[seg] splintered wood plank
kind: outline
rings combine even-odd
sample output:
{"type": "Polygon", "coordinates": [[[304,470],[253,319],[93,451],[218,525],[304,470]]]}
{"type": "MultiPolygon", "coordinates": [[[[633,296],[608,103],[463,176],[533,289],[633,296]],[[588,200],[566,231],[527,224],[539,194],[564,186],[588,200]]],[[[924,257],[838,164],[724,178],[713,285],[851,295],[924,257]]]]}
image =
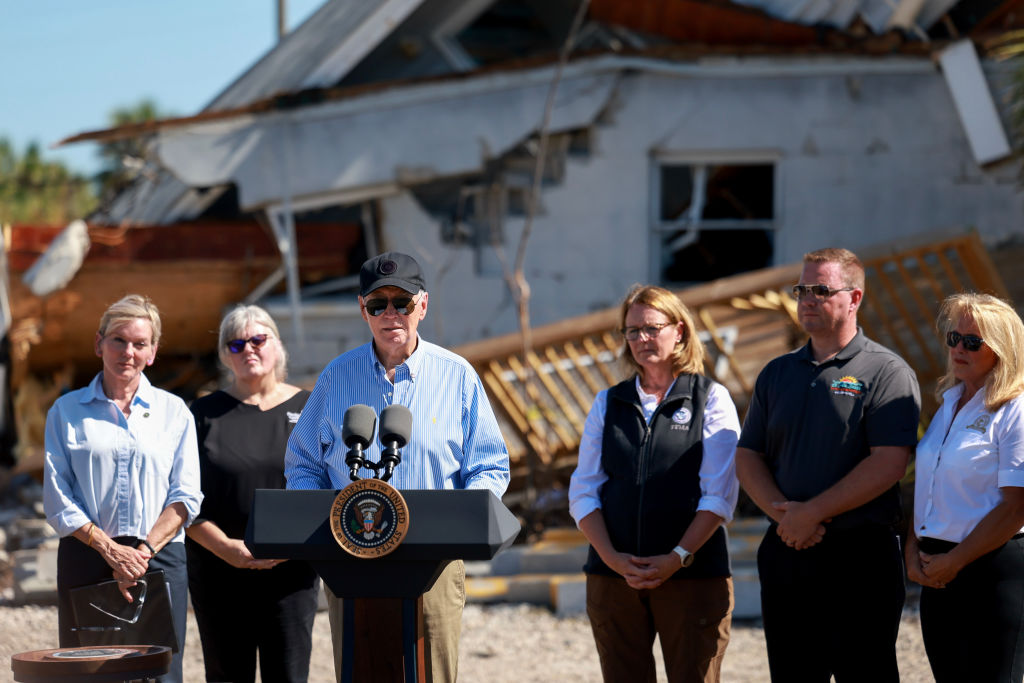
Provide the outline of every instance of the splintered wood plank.
{"type": "Polygon", "coordinates": [[[885,312],[884,307],[879,300],[879,297],[866,297],[862,300],[867,302],[867,307],[871,309],[879,319],[896,349],[900,356],[904,358],[910,357],[909,349],[904,343],[897,332],[894,326],[885,312]]]}
{"type": "Polygon", "coordinates": [[[972,280],[977,291],[983,291],[1005,299],[1009,298],[1008,292],[1000,277],[990,256],[981,241],[977,231],[972,231],[965,241],[959,243],[956,247],[965,269],[972,280]]]}
{"type": "Polygon", "coordinates": [[[532,425],[538,420],[542,420],[555,435],[563,448],[572,449],[577,442],[566,432],[557,419],[550,416],[550,412],[545,404],[541,395],[534,384],[528,380],[528,372],[516,356],[510,356],[508,360],[509,366],[526,389],[527,395],[533,405],[534,410],[526,412],[532,425]]]}
{"type": "Polygon", "coordinates": [[[884,272],[882,268],[877,268],[876,277],[883,285],[897,311],[904,321],[912,336],[921,350],[923,356],[933,370],[938,370],[939,366],[918,326],[902,302],[902,298],[896,291],[889,278],[884,272]]]}
{"type": "Polygon", "coordinates": [[[563,366],[564,359],[559,356],[553,347],[547,346],[544,351],[547,359],[564,385],[571,394],[580,413],[585,417],[589,409],[590,401],[579,388],[579,382],[571,375],[567,372],[563,366]]]}
{"type": "MultiPolygon", "coordinates": [[[[566,418],[565,423],[572,427],[574,433],[570,434],[568,429],[564,429],[568,439],[566,446],[571,449],[574,443],[578,443],[581,433],[577,428],[578,421],[574,420],[575,415],[572,407],[569,402],[565,400],[564,394],[548,373],[544,372],[542,364],[534,352],[529,352],[527,356],[527,361],[533,369],[535,376],[539,378],[562,415],[566,418]]],[[[560,426],[563,422],[554,417],[548,420],[560,426]]]]}
{"type": "MultiPolygon", "coordinates": [[[[942,289],[939,281],[930,267],[927,263],[924,252],[915,256],[918,266],[932,290],[937,301],[941,303],[945,299],[945,294],[942,289]]],[[[931,254],[930,250],[928,253],[931,254]]]]}
{"type": "Polygon", "coordinates": [[[956,273],[952,264],[946,256],[941,250],[937,250],[935,254],[954,291],[962,291],[965,289],[956,273]]]}
{"type": "Polygon", "coordinates": [[[601,362],[599,358],[601,351],[593,341],[589,337],[585,337],[582,342],[584,348],[593,361],[595,365],[610,387],[618,382],[607,367],[605,363],[601,362]]]}
{"type": "MultiPolygon", "coordinates": [[[[563,345],[563,349],[572,362],[592,393],[596,395],[602,388],[593,378],[591,373],[587,369],[582,356],[577,350],[572,342],[567,342],[563,345]]],[[[599,361],[591,357],[591,365],[597,365],[599,361]]]]}
{"type": "Polygon", "coordinates": [[[746,394],[750,394],[752,390],[752,386],[740,368],[734,356],[726,347],[724,341],[718,333],[715,323],[706,309],[702,307],[697,313],[706,330],[711,337],[714,344],[719,351],[727,360],[734,377],[741,386],[746,394]]]}

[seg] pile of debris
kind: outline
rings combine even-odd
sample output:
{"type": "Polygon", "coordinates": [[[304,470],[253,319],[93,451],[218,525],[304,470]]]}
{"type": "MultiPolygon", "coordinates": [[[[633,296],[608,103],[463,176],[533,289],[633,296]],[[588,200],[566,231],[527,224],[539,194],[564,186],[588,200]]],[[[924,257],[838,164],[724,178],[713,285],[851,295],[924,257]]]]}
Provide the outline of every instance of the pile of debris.
{"type": "Polygon", "coordinates": [[[0,604],[56,604],[56,574],[58,535],[46,521],[43,506],[43,492],[41,484],[29,474],[0,471],[0,604]]]}

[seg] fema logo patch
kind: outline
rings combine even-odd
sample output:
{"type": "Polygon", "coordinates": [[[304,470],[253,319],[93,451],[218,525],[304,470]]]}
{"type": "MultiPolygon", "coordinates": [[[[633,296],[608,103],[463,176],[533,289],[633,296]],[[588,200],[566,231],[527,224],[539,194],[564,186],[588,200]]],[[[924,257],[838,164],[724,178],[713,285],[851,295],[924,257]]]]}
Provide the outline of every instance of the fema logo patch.
{"type": "Polygon", "coordinates": [[[687,407],[682,407],[675,412],[672,416],[672,421],[678,425],[685,425],[689,424],[692,418],[692,413],[687,407]]]}
{"type": "Polygon", "coordinates": [[[332,533],[340,546],[350,554],[362,558],[381,557],[394,551],[406,536],[409,522],[408,507],[400,492],[389,484],[377,479],[362,479],[351,484],[339,492],[331,506],[330,519],[332,533]]]}
{"type": "Polygon", "coordinates": [[[831,385],[831,390],[834,395],[842,395],[854,397],[858,397],[862,395],[864,391],[864,384],[856,378],[852,376],[845,376],[835,381],[831,385]]]}

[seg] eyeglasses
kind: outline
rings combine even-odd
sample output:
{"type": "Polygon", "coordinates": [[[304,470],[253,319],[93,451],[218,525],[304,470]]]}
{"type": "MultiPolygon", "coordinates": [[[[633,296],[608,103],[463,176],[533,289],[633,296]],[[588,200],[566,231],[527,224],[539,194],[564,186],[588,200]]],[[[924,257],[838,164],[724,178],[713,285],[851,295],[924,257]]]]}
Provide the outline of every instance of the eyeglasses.
{"type": "Polygon", "coordinates": [[[809,294],[813,294],[817,300],[823,300],[831,297],[840,292],[847,291],[852,291],[857,288],[849,287],[834,289],[824,284],[807,285],[797,284],[792,287],[792,294],[797,300],[801,300],[809,294]]]}
{"type": "Polygon", "coordinates": [[[985,340],[975,335],[965,334],[963,335],[956,331],[949,331],[946,336],[946,342],[949,347],[956,348],[958,344],[962,343],[963,348],[967,351],[972,352],[977,352],[985,340]]]}
{"type": "Polygon", "coordinates": [[[397,313],[404,315],[409,315],[414,311],[417,304],[415,297],[407,296],[400,296],[392,298],[379,298],[369,299],[364,301],[364,306],[368,314],[373,317],[377,317],[385,313],[389,305],[393,305],[397,313]]]}
{"type": "MultiPolygon", "coordinates": [[[[89,605],[103,614],[119,621],[134,625],[140,618],[146,598],[147,588],[147,583],[146,579],[141,577],[135,580],[136,585],[140,588],[139,595],[135,597],[134,601],[135,605],[133,616],[128,619],[108,611],[94,602],[90,602],[89,605]]],[[[119,630],[117,626],[113,629],[119,630]]]]}
{"type": "Polygon", "coordinates": [[[655,324],[638,327],[626,327],[621,329],[620,332],[627,341],[637,341],[642,334],[646,339],[652,339],[658,336],[663,329],[674,324],[670,322],[655,324]]]}
{"type": "Polygon", "coordinates": [[[230,352],[234,354],[241,353],[245,348],[247,343],[252,345],[254,349],[259,348],[267,341],[269,335],[265,334],[259,334],[246,339],[236,339],[228,341],[226,345],[230,352]]]}

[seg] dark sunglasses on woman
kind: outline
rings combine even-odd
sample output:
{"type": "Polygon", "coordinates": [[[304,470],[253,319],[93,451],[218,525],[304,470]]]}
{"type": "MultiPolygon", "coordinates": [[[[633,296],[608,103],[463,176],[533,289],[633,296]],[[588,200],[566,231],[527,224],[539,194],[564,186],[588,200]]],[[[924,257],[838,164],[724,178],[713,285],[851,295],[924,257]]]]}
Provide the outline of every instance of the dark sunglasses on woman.
{"type": "Polygon", "coordinates": [[[268,340],[268,335],[264,334],[259,334],[246,339],[236,339],[228,341],[226,345],[230,352],[234,354],[240,353],[244,350],[247,343],[251,344],[254,349],[262,346],[268,340]]]}
{"type": "Polygon", "coordinates": [[[949,347],[954,348],[962,342],[963,347],[966,351],[973,352],[977,352],[985,340],[975,335],[967,334],[963,335],[956,331],[949,331],[946,336],[946,342],[949,347]]]}

